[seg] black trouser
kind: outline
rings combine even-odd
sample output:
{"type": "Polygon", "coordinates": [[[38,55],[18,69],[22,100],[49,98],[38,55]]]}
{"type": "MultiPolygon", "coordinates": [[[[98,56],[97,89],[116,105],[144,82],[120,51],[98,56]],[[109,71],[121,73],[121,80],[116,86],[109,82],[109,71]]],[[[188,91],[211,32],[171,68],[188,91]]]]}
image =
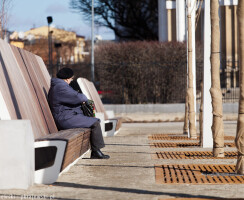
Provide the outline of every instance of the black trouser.
{"type": "Polygon", "coordinates": [[[91,143],[91,149],[92,151],[96,151],[104,147],[105,147],[105,146],[104,142],[101,128],[100,123],[98,120],[97,122],[96,122],[90,127],[91,129],[90,141],[91,143]]]}

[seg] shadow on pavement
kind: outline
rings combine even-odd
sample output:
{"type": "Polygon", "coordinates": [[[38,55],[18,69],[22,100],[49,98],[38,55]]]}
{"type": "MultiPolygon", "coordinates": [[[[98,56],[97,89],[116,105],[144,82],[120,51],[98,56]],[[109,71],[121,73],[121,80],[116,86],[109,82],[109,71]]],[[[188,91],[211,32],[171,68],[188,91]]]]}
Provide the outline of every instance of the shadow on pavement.
{"type": "MultiPolygon", "coordinates": [[[[176,197],[191,198],[195,198],[202,199],[200,198],[209,199],[215,199],[224,200],[225,198],[218,198],[213,196],[201,195],[195,195],[179,193],[160,192],[156,191],[142,190],[141,189],[125,188],[108,187],[100,186],[88,185],[71,183],[65,182],[56,182],[56,183],[52,185],[56,186],[65,187],[70,187],[84,189],[88,189],[103,190],[119,192],[126,193],[130,193],[146,195],[166,195],[176,197]]],[[[242,200],[239,198],[234,198],[231,200],[242,200]]],[[[226,198],[228,199],[230,199],[231,198],[226,198]]]]}
{"type": "Polygon", "coordinates": [[[80,166],[95,167],[123,167],[128,168],[126,167],[131,168],[154,168],[154,166],[134,166],[130,165],[132,166],[124,165],[100,165],[86,164],[77,164],[74,166],[80,166]]]}

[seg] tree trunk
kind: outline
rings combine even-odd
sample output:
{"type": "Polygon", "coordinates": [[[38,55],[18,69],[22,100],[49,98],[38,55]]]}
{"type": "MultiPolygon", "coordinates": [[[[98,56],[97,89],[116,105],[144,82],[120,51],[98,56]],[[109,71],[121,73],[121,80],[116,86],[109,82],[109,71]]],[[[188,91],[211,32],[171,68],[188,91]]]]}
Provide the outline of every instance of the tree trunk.
{"type": "Polygon", "coordinates": [[[236,172],[239,174],[244,174],[244,20],[243,22],[244,16],[244,2],[243,0],[239,0],[238,7],[238,18],[239,38],[239,65],[240,73],[239,77],[240,81],[240,93],[239,106],[239,110],[237,126],[237,130],[236,137],[235,141],[238,152],[238,157],[236,167],[236,172]]]}
{"type": "Polygon", "coordinates": [[[211,0],[211,55],[211,59],[210,57],[211,63],[211,87],[210,91],[212,99],[213,117],[212,131],[213,137],[213,153],[214,157],[224,157],[224,137],[222,107],[222,94],[220,86],[220,44],[219,13],[219,0],[211,0]]]}
{"type": "MultiPolygon", "coordinates": [[[[186,91],[185,106],[185,115],[184,119],[183,134],[189,135],[188,134],[189,128],[188,123],[189,119],[188,114],[188,97],[187,93],[188,85],[187,75],[186,77],[186,91]]],[[[186,75],[187,73],[187,65],[186,67],[186,75]]]]}
{"type": "Polygon", "coordinates": [[[190,137],[193,138],[197,138],[196,132],[195,117],[195,110],[194,101],[193,82],[193,78],[192,61],[193,63],[192,56],[192,32],[191,15],[191,11],[192,13],[191,6],[191,0],[188,0],[188,86],[187,94],[188,98],[188,102],[189,108],[188,106],[189,112],[189,125],[190,137]]]}
{"type": "Polygon", "coordinates": [[[188,114],[188,96],[186,92],[186,97],[185,108],[185,112],[184,123],[183,130],[183,134],[188,135],[188,129],[189,131],[188,123],[189,119],[188,114]]]}
{"type": "Polygon", "coordinates": [[[203,83],[201,80],[201,98],[200,107],[199,111],[200,111],[199,117],[199,121],[200,137],[200,145],[202,148],[203,144],[203,83]]]}

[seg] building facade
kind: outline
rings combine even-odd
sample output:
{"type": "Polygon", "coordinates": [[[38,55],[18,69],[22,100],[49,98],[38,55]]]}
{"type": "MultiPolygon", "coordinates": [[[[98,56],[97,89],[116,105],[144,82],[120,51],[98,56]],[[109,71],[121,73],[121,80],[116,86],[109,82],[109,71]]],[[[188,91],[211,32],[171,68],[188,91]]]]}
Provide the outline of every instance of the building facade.
{"type": "Polygon", "coordinates": [[[74,32],[56,28],[45,26],[40,27],[32,29],[23,33],[19,33],[15,32],[10,36],[10,44],[14,45],[20,48],[23,48],[35,54],[40,56],[44,61],[47,66],[48,66],[50,74],[54,74],[56,70],[57,70],[63,65],[79,63],[83,61],[86,53],[84,52],[85,42],[85,37],[78,35],[74,32]]]}
{"type": "MultiPolygon", "coordinates": [[[[225,78],[225,83],[222,83],[228,88],[234,88],[238,86],[238,46],[237,29],[238,31],[237,22],[237,12],[238,0],[219,0],[220,6],[220,10],[219,14],[220,18],[221,48],[221,69],[225,78]]],[[[182,42],[186,40],[187,34],[187,0],[158,0],[159,32],[159,41],[178,41],[182,42]]],[[[196,42],[203,43],[204,33],[204,0],[197,0],[194,8],[195,12],[192,12],[192,17],[194,17],[195,34],[195,38],[196,42]]]]}

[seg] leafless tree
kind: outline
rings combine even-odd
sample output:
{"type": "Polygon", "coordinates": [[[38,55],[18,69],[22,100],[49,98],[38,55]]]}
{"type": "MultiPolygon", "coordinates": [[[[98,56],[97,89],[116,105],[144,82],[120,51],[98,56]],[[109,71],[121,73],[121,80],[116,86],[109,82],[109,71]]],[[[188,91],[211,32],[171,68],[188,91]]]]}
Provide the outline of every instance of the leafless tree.
{"type": "Polygon", "coordinates": [[[220,23],[219,14],[219,0],[211,0],[211,5],[210,3],[211,9],[211,59],[210,57],[211,63],[211,87],[210,91],[212,99],[213,117],[212,129],[213,139],[213,155],[216,157],[224,157],[224,135],[223,122],[222,99],[222,94],[220,86],[220,32],[219,21],[220,23]]]}
{"type": "Polygon", "coordinates": [[[188,13],[187,17],[188,19],[188,83],[187,96],[188,100],[189,124],[189,128],[190,136],[191,138],[195,138],[197,137],[196,133],[195,114],[195,105],[193,87],[193,68],[192,41],[192,28],[191,17],[192,13],[191,4],[194,3],[190,0],[187,1],[188,13]]]}
{"type": "MultiPolygon", "coordinates": [[[[156,0],[96,0],[94,4],[95,19],[95,23],[98,25],[107,27],[114,31],[115,35],[122,40],[158,40],[158,16],[157,7],[158,5],[156,0]]],[[[91,21],[91,0],[70,0],[70,7],[75,10],[82,14],[82,15],[87,22],[91,21]]]]}
{"type": "Polygon", "coordinates": [[[5,38],[7,29],[7,25],[9,18],[9,12],[11,8],[12,4],[12,0],[1,0],[0,3],[0,36],[3,40],[5,38]]]}

